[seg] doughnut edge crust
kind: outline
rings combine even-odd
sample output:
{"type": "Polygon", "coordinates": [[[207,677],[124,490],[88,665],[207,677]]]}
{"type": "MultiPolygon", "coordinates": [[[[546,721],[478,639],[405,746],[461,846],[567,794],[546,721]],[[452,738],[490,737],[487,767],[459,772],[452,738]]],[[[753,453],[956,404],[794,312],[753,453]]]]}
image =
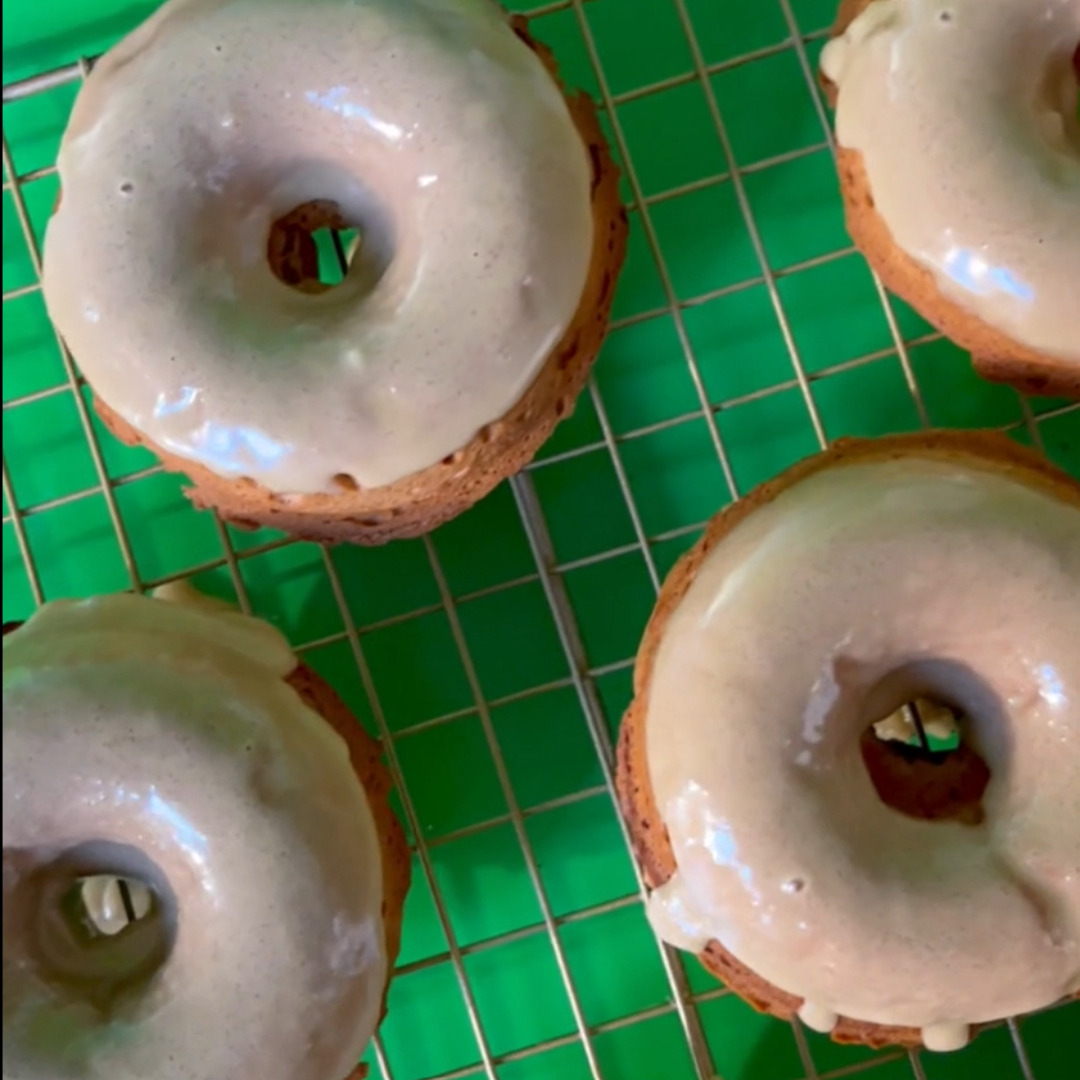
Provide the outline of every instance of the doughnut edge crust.
{"type": "MultiPolygon", "coordinates": [[[[634,671],[634,699],[623,717],[618,740],[615,784],[618,803],[630,835],[633,852],[649,891],[666,883],[676,870],[675,857],[650,785],[646,752],[645,722],[652,670],[668,619],[678,607],[709,552],[746,518],[798,482],[824,470],[872,461],[896,460],[914,456],[965,461],[1002,472],[1080,508],[1080,484],[1039,455],[996,432],[935,431],[870,439],[841,439],[825,451],[802,461],[713,516],[700,540],[677,562],[665,580],[637,653],[634,671]]],[[[697,956],[703,967],[757,1010],[787,1021],[795,1018],[803,999],[773,985],[734,957],[715,939],[697,956]]],[[[882,1048],[887,1046],[922,1047],[921,1029],[872,1023],[841,1016],[830,1035],[835,1042],[882,1048]]],[[[987,1024],[973,1024],[971,1030],[973,1036],[987,1024]]]]}
{"type": "Polygon", "coordinates": [[[307,706],[324,719],[346,744],[352,767],[363,789],[374,820],[380,846],[383,880],[383,897],[382,910],[389,977],[383,995],[380,1021],[387,1013],[387,997],[395,963],[400,950],[404,904],[411,880],[411,855],[404,831],[391,806],[390,797],[394,787],[390,773],[382,760],[380,743],[367,732],[332,687],[309,667],[301,662],[284,680],[307,706]]]}
{"type": "MultiPolygon", "coordinates": [[[[931,272],[897,246],[885,221],[876,210],[873,194],[861,152],[836,146],[836,158],[848,232],[855,244],[888,289],[909,304],[953,342],[970,353],[976,373],[989,381],[1008,384],[1023,392],[1040,396],[1061,396],[1080,401],[1080,367],[1029,348],[986,323],[941,293],[931,272]]],[[[840,0],[837,17],[829,38],[838,38],[875,0],[840,0]]],[[[838,89],[825,75],[820,76],[830,108],[836,107],[838,89]]]]}
{"type": "Polygon", "coordinates": [[[424,535],[470,508],[502,481],[528,464],[559,422],[571,413],[605,337],[618,274],[625,256],[629,221],[619,196],[619,173],[601,129],[594,104],[586,94],[566,95],[552,51],[531,37],[525,17],[512,16],[508,24],[525,45],[535,52],[563,94],[572,120],[580,134],[592,170],[590,198],[593,222],[593,248],[586,281],[573,320],[529,387],[509,412],[481,429],[469,443],[440,462],[384,487],[343,491],[337,494],[280,495],[251,480],[225,478],[194,462],[169,453],[125,421],[95,394],[94,407],[107,429],[127,445],[140,445],[154,453],[166,470],[185,474],[192,483],[186,492],[196,508],[216,510],[225,521],[241,529],[274,528],[309,541],[371,545],[424,535]]]}

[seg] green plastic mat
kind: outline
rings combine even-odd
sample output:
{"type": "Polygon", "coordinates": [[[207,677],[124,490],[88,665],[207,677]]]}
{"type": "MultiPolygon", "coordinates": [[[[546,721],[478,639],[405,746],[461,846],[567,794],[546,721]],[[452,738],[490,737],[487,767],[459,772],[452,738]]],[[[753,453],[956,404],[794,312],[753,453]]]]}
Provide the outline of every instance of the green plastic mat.
{"type": "Polygon", "coordinates": [[[417,853],[401,958],[382,1032],[368,1055],[374,1080],[599,1080],[790,1080],[865,1075],[873,1080],[1066,1080],[1080,1061],[1080,1004],[1054,1008],[979,1036],[966,1051],[944,1056],[838,1047],[819,1035],[759,1015],[707,976],[693,960],[662,951],[650,932],[610,791],[612,738],[631,693],[631,661],[661,578],[718,508],[834,437],[913,430],[923,425],[1002,427],[1080,476],[1080,408],[1058,401],[1030,401],[974,378],[968,360],[902,304],[886,300],[845,234],[815,65],[836,0],[518,0],[510,6],[535,13],[535,34],[553,46],[569,81],[595,94],[624,171],[633,232],[611,333],[589,389],[532,468],[430,538],[374,550],[322,549],[269,532],[239,533],[194,510],[147,453],[119,446],[92,417],[86,391],[48,324],[38,285],[38,247],[58,190],[53,157],[85,63],[145,17],[153,0],[9,0],[4,4],[3,619],[24,618],[41,600],[153,585],[184,576],[276,623],[385,742],[401,779],[401,811],[417,853]]]}

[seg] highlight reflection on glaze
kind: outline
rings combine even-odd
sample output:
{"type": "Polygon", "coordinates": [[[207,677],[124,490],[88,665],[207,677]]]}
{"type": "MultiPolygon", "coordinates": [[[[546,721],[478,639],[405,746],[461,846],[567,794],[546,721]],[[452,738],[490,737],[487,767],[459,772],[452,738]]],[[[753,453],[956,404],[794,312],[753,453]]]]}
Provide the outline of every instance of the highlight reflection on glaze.
{"type": "Polygon", "coordinates": [[[826,45],[821,69],[839,88],[835,128],[840,146],[860,152],[876,207],[897,246],[933,273],[941,292],[1017,342],[1048,355],[1080,362],[1080,124],[1077,77],[1071,60],[1080,38],[1079,0],[874,0],[841,37],[826,45]]]}
{"type": "Polygon", "coordinates": [[[943,265],[949,277],[967,291],[975,295],[987,297],[1002,293],[1027,303],[1033,302],[1036,297],[1035,289],[1027,283],[1017,279],[1012,271],[1006,267],[989,265],[984,257],[967,250],[949,248],[943,260],[943,265]]]}
{"type": "Polygon", "coordinates": [[[363,488],[386,485],[443,460],[508,411],[527,389],[577,311],[591,256],[590,164],[560,91],[536,55],[516,37],[496,3],[435,0],[310,0],[300,15],[297,0],[172,0],[95,65],[78,99],[57,161],[64,198],[46,233],[43,286],[49,311],[93,388],[114,411],[158,445],[226,477],[251,476],[278,493],[335,492],[334,476],[349,473],[363,488]],[[314,296],[290,289],[272,274],[266,255],[271,224],[312,200],[330,200],[362,237],[343,284],[314,296]]]}
{"type": "Polygon", "coordinates": [[[650,787],[669,837],[678,869],[649,899],[649,918],[664,940],[697,952],[714,939],[765,980],[806,1001],[800,1013],[811,1026],[831,1028],[838,1015],[875,1023],[918,1027],[932,1050],[963,1045],[969,1025],[1042,1008],[1080,985],[1080,650],[1080,509],[1008,477],[934,457],[840,465],[805,478],[745,518],[711,548],[664,629],[650,677],[645,732],[650,787]],[[915,820],[890,809],[878,797],[858,749],[862,732],[906,702],[923,695],[951,703],[972,720],[964,732],[991,769],[983,825],[915,820]]]}

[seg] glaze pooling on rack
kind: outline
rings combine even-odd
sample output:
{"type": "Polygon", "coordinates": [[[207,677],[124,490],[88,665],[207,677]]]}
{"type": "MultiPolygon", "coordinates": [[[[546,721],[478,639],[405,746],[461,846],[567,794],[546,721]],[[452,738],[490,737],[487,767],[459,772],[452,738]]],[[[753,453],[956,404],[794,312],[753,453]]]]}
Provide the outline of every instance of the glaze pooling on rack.
{"type": "Polygon", "coordinates": [[[511,408],[533,380],[577,311],[591,257],[590,169],[584,146],[556,82],[489,0],[450,5],[441,0],[314,0],[174,0],[97,62],[76,103],[58,160],[63,199],[46,235],[44,289],[51,315],[101,400],[156,444],[227,477],[251,477],[278,493],[335,492],[335,477],[346,473],[363,487],[380,487],[437,463],[511,408]],[[266,250],[274,223],[296,209],[322,202],[363,235],[358,254],[341,286],[314,294],[290,287],[272,273],[266,250]]]}
{"type": "Polygon", "coordinates": [[[1080,764],[1072,750],[1080,734],[1080,616],[1080,508],[1011,478],[946,458],[840,465],[802,480],[744,519],[711,549],[663,631],[650,683],[645,727],[650,783],[675,855],[677,872],[649,898],[650,915],[658,934],[696,953],[713,939],[768,982],[806,1001],[800,1015],[809,1026],[830,1031],[838,1014],[869,1023],[921,1028],[927,1049],[954,1049],[966,1043],[968,1026],[1044,1007],[1080,988],[1080,764]],[[991,770],[983,825],[917,820],[888,808],[875,793],[858,746],[867,726],[920,695],[951,703],[971,719],[966,734],[991,770]]]}
{"type": "Polygon", "coordinates": [[[1014,340],[1047,355],[1080,362],[1080,318],[1076,282],[1080,281],[1080,118],[1077,114],[1078,85],[1071,58],[1080,38],[1080,5],[1073,0],[874,0],[842,35],[825,46],[822,70],[839,88],[835,129],[841,146],[861,153],[876,208],[900,249],[932,271],[941,292],[1014,340]]]}
{"type": "Polygon", "coordinates": [[[4,1076],[52,1075],[75,1068],[92,1075],[169,1080],[232,1075],[238,1066],[273,1080],[338,1080],[349,1075],[377,1026],[387,977],[380,848],[370,807],[342,739],[285,682],[297,660],[283,637],[266,623],[218,607],[121,594],[47,605],[4,641],[4,1076]],[[86,944],[63,904],[68,887],[98,875],[136,878],[154,893],[149,913],[103,942],[86,944]]]}

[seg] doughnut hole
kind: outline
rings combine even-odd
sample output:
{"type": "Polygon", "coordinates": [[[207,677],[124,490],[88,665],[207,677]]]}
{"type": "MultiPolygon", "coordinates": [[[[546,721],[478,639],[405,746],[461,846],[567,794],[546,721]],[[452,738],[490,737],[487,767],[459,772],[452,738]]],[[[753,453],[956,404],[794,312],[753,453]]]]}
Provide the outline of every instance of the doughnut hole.
{"type": "Polygon", "coordinates": [[[4,913],[5,995],[19,996],[19,977],[9,977],[10,972],[31,973],[34,982],[46,988],[60,1001],[86,1006],[107,1020],[139,1000],[166,963],[175,942],[178,912],[176,897],[159,867],[140,849],[107,841],[90,841],[47,856],[34,849],[4,848],[4,913]],[[18,962],[9,964],[19,952],[18,962]]]}
{"type": "Polygon", "coordinates": [[[991,777],[990,767],[967,737],[974,716],[950,696],[926,687],[902,689],[912,681],[912,671],[901,671],[886,679],[870,696],[869,723],[861,730],[860,749],[863,763],[882,803],[909,818],[931,821],[951,821],[973,826],[981,824],[985,816],[982,800],[991,777]]]}
{"type": "Polygon", "coordinates": [[[296,207],[273,222],[267,244],[267,258],[274,275],[285,284],[305,294],[316,295],[333,289],[343,282],[362,243],[361,231],[346,218],[338,204],[331,200],[313,200],[296,207]]]}

